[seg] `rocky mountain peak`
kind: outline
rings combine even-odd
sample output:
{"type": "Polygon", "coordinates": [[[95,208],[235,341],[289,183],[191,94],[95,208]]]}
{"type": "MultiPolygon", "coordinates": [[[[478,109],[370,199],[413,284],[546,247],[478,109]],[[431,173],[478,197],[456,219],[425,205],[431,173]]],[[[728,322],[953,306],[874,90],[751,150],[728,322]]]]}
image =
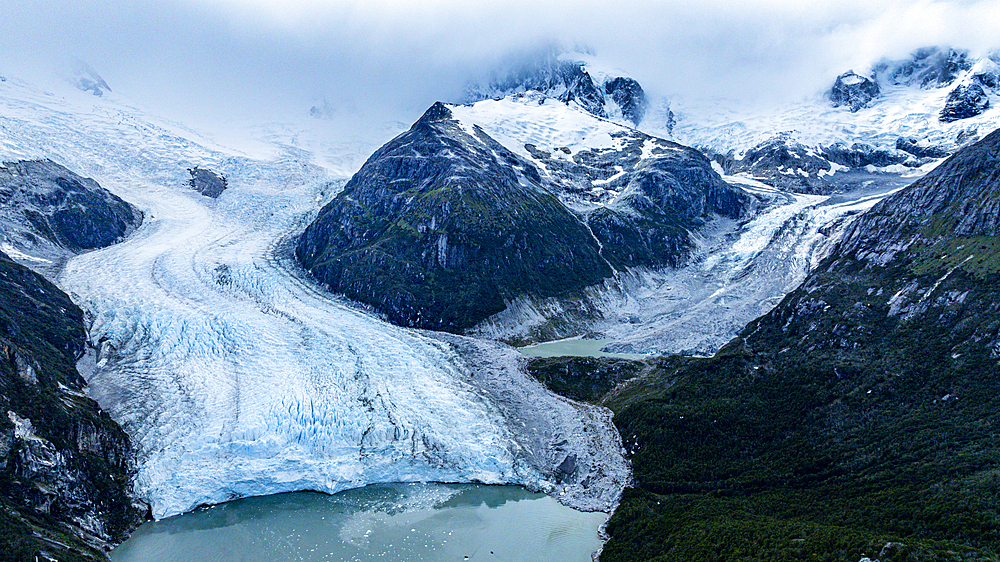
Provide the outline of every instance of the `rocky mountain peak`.
{"type": "Polygon", "coordinates": [[[971,69],[975,61],[967,50],[936,46],[917,49],[909,58],[898,61],[883,61],[875,65],[875,72],[888,83],[900,85],[914,85],[924,88],[935,88],[949,85],[963,72],[971,69]]]}
{"type": "Polygon", "coordinates": [[[589,59],[590,55],[560,53],[557,49],[550,49],[541,54],[531,56],[494,70],[489,77],[470,84],[466,91],[466,103],[522,94],[533,91],[566,103],[575,102],[588,112],[601,118],[618,117],[637,126],[645,116],[648,100],[644,91],[635,79],[615,73],[591,72],[583,58],[589,59]]]}
{"type": "Polygon", "coordinates": [[[606,92],[619,107],[624,118],[636,125],[642,121],[648,107],[648,101],[644,91],[641,86],[636,80],[626,77],[616,77],[607,81],[604,86],[606,92]]]}
{"type": "Polygon", "coordinates": [[[838,76],[829,94],[833,107],[848,106],[853,113],[869,105],[871,101],[880,96],[880,90],[877,82],[856,73],[852,70],[838,76]]]}
{"type": "Polygon", "coordinates": [[[332,290],[372,306],[397,324],[458,332],[505,308],[505,301],[526,294],[548,297],[579,290],[613,274],[592,234],[557,198],[540,187],[539,171],[480,130],[463,128],[445,105],[438,103],[431,107],[410,129],[392,140],[374,154],[302,235],[295,251],[298,260],[332,290]]]}
{"type": "Polygon", "coordinates": [[[944,107],[939,114],[940,122],[950,122],[977,116],[985,112],[990,106],[989,97],[977,79],[964,83],[960,83],[949,93],[944,107]]]}
{"type": "Polygon", "coordinates": [[[452,119],[452,112],[446,105],[439,101],[433,104],[421,117],[416,123],[419,124],[433,123],[452,119]]]}
{"type": "Polygon", "coordinates": [[[601,117],[607,117],[604,94],[582,64],[564,61],[565,69],[565,91],[556,98],[565,103],[575,102],[591,114],[601,117]]]}

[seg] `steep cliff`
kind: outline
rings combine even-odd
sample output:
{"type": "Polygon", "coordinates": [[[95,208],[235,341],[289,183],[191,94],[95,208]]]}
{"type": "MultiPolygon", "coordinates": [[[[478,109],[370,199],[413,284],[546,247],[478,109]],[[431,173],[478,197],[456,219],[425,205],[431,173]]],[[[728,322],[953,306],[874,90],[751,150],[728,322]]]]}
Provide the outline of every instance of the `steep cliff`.
{"type": "Polygon", "coordinates": [[[13,257],[53,278],[64,260],[79,252],[103,247],[121,240],[137,228],[142,220],[141,212],[88,178],[84,178],[51,160],[7,162],[0,169],[0,244],[17,251],[13,257]]]}
{"type": "Polygon", "coordinates": [[[0,254],[0,455],[0,534],[6,547],[4,560],[29,561],[51,557],[60,560],[105,560],[103,549],[122,541],[142,518],[143,512],[130,498],[130,446],[128,436],[84,392],[85,384],[74,365],[84,351],[83,313],[63,292],[37,274],[0,254]]]}
{"type": "Polygon", "coordinates": [[[749,324],[737,338],[711,359],[666,358],[653,362],[646,373],[636,366],[626,370],[630,378],[599,398],[616,412],[615,420],[633,462],[635,487],[627,492],[607,528],[611,536],[601,560],[783,559],[996,560],[1000,538],[997,427],[1000,423],[1000,191],[1000,132],[961,150],[932,173],[874,207],[854,223],[832,255],[770,313],[749,324]]]}
{"type": "Polygon", "coordinates": [[[435,104],[413,127],[376,152],[304,232],[295,250],[298,260],[332,290],[375,307],[397,324],[457,332],[505,308],[504,301],[525,293],[545,297],[568,293],[598,282],[613,273],[591,233],[553,195],[540,188],[537,170],[482,132],[466,133],[443,104],[435,104]]]}
{"type": "MultiPolygon", "coordinates": [[[[82,311],[61,291],[41,275],[12,260],[11,255],[0,253],[0,484],[0,533],[9,549],[5,559],[30,561],[54,558],[60,560],[105,560],[104,550],[124,540],[142,518],[144,507],[133,505],[130,495],[132,451],[127,434],[85,394],[85,382],[76,369],[76,362],[84,353],[86,343],[82,311]]],[[[7,163],[0,170],[0,221],[3,245],[14,257],[53,278],[69,256],[118,242],[139,226],[142,213],[94,182],[48,160],[7,163]]]]}

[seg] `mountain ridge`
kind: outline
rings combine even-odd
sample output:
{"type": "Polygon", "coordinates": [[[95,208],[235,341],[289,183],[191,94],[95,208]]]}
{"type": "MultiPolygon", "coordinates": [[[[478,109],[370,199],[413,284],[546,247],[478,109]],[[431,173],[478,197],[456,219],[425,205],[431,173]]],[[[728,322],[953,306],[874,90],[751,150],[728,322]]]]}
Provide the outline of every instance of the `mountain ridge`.
{"type": "MultiPolygon", "coordinates": [[[[508,302],[525,295],[540,298],[573,295],[631,266],[666,267],[681,264],[694,244],[690,234],[713,216],[741,217],[751,205],[751,197],[723,182],[704,156],[689,148],[600,121],[559,104],[536,106],[540,111],[562,112],[602,131],[595,136],[610,147],[558,147],[549,152],[531,143],[498,142],[462,107],[450,108],[437,102],[407,131],[377,151],[302,235],[296,249],[297,259],[330,289],[371,305],[402,325],[460,332],[505,309],[508,302]],[[539,241],[528,244],[526,235],[539,241]]],[[[509,102],[527,110],[531,103],[509,102]]]]}
{"type": "MultiPolygon", "coordinates": [[[[754,321],[714,357],[706,359],[671,357],[624,369],[626,379],[598,399],[612,410],[633,464],[635,483],[610,521],[603,560],[684,560],[718,557],[779,559],[828,555],[846,559],[915,560],[993,560],[1000,531],[1000,515],[995,506],[996,434],[1000,346],[996,247],[999,131],[959,151],[933,172],[874,207],[854,223],[835,250],[771,312],[754,321]]],[[[559,372],[549,361],[540,373],[559,372]]]]}

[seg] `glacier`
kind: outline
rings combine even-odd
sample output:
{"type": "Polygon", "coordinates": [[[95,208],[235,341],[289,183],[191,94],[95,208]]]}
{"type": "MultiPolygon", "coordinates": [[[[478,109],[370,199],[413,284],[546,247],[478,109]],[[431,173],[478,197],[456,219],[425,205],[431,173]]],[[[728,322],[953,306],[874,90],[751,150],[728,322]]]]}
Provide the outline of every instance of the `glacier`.
{"type": "Polygon", "coordinates": [[[91,394],[129,433],[138,452],[135,491],[158,519],[235,498],[297,490],[335,491],[381,482],[471,482],[519,484],[550,493],[568,505],[587,510],[612,510],[630,474],[609,411],[559,398],[524,373],[522,356],[501,344],[397,328],[360,307],[320,291],[290,259],[289,242],[344,183],[313,163],[311,153],[289,145],[275,145],[273,159],[257,159],[218,145],[184,127],[150,115],[110,95],[97,101],[66,90],[57,95],[13,79],[0,86],[0,158],[52,158],[91,178],[144,211],[144,224],[126,242],[69,259],[56,281],[85,311],[95,355],[80,362],[91,394]],[[195,165],[212,168],[229,178],[229,188],[215,201],[185,187],[186,169],[195,165]]]}
{"type": "MultiPolygon", "coordinates": [[[[691,146],[709,148],[723,154],[731,150],[741,158],[748,150],[780,133],[789,132],[799,142],[808,146],[830,146],[839,142],[849,145],[860,142],[891,149],[900,137],[915,138],[932,145],[955,149],[960,145],[959,134],[976,130],[983,134],[1000,126],[1000,93],[990,92],[990,108],[981,115],[951,122],[942,122],[937,118],[952,87],[924,88],[914,85],[883,83],[881,96],[872,101],[868,106],[853,113],[846,107],[833,108],[824,93],[780,104],[756,104],[737,100],[706,97],[697,98],[673,96],[668,103],[654,105],[642,128],[649,134],[663,136],[691,146]],[[677,124],[666,124],[675,116],[677,124]],[[668,107],[672,113],[668,114],[664,107],[668,107]]],[[[959,75],[955,83],[966,80],[981,68],[974,68],[959,75]]],[[[920,176],[931,170],[924,169],[915,172],[920,176]]]]}
{"type": "MultiPolygon", "coordinates": [[[[602,347],[603,352],[631,355],[656,354],[712,355],[735,336],[752,320],[766,313],[805,279],[809,271],[831,250],[852,218],[909,182],[910,178],[854,171],[836,173],[831,181],[849,184],[851,189],[836,195],[801,194],[774,188],[747,176],[727,176],[718,162],[712,165],[726,182],[752,195],[756,202],[756,211],[741,221],[716,216],[692,235],[697,248],[680,268],[630,268],[599,285],[585,289],[583,298],[567,299],[521,297],[508,302],[506,309],[484,320],[471,331],[481,337],[512,341],[535,341],[583,335],[593,339],[612,340],[602,347]]],[[[531,92],[451,108],[455,116],[470,135],[478,126],[510,150],[533,162],[530,145],[568,158],[585,150],[617,150],[632,129],[607,119],[597,118],[573,102],[566,104],[531,92]]],[[[563,202],[583,214],[597,205],[614,205],[615,196],[606,202],[582,204],[564,197],[563,202]]],[[[652,143],[644,141],[642,159],[651,157],[652,143]]],[[[543,176],[548,174],[543,162],[536,161],[543,176]]]]}
{"type": "Polygon", "coordinates": [[[809,195],[779,190],[747,177],[723,176],[725,180],[758,198],[760,208],[746,220],[738,221],[716,217],[695,234],[696,247],[687,262],[676,268],[631,268],[600,284],[585,290],[581,298],[574,300],[520,298],[507,303],[507,309],[482,321],[472,332],[487,339],[532,340],[535,334],[544,333],[559,339],[585,334],[588,338],[605,342],[594,355],[619,355],[631,357],[668,354],[710,356],[735,337],[752,320],[768,312],[803,281],[808,273],[831,251],[853,219],[909,182],[908,178],[878,177],[862,189],[835,195],[809,195]]]}

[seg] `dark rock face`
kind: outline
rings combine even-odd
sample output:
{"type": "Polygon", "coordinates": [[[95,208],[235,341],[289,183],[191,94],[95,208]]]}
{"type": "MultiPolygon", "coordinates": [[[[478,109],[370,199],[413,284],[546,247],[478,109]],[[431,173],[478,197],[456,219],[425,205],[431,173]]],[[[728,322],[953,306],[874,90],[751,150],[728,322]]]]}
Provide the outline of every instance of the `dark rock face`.
{"type": "Polygon", "coordinates": [[[141,223],[142,216],[138,210],[101,187],[93,180],[81,177],[56,163],[47,160],[9,163],[0,168],[0,221],[4,222],[7,237],[19,236],[13,243],[23,242],[27,245],[40,238],[72,252],[78,252],[106,246],[123,239],[141,223]]]}
{"type": "Polygon", "coordinates": [[[867,106],[881,94],[877,83],[870,79],[856,74],[852,71],[848,71],[837,78],[830,92],[830,99],[833,107],[848,106],[853,113],[867,106]]]}
{"type": "Polygon", "coordinates": [[[835,251],[770,313],[750,323],[738,337],[711,359],[664,358],[653,373],[605,395],[632,459],[636,488],[627,492],[607,528],[611,536],[601,560],[651,559],[666,551],[691,560],[709,543],[712,556],[726,558],[842,557],[848,559],[896,556],[903,543],[913,558],[996,559],[1000,525],[994,504],[974,499],[996,497],[997,484],[992,480],[999,448],[994,429],[1000,421],[1000,130],[962,149],[922,179],[878,204],[854,222],[835,251]],[[733,530],[732,521],[769,512],[767,524],[733,530]],[[805,526],[812,530],[800,541],[787,541],[805,526]],[[952,518],[956,505],[962,505],[962,517],[952,518]]]}
{"type": "Polygon", "coordinates": [[[995,90],[1000,88],[1000,66],[991,58],[989,61],[988,67],[977,72],[972,75],[972,80],[981,84],[984,89],[995,90]]]}
{"type": "Polygon", "coordinates": [[[576,101],[583,109],[592,114],[601,117],[607,117],[603,92],[597,87],[592,78],[586,71],[582,64],[576,63],[567,63],[563,71],[563,81],[566,87],[565,92],[558,96],[559,100],[565,103],[576,101]]]}
{"type": "Polygon", "coordinates": [[[959,84],[948,95],[945,106],[940,113],[939,119],[943,122],[950,122],[980,115],[989,108],[989,98],[981,85],[975,81],[965,84],[959,84]]]}
{"type": "Polygon", "coordinates": [[[896,149],[913,155],[919,158],[925,158],[936,159],[948,156],[949,152],[941,147],[919,144],[917,140],[913,138],[907,138],[899,137],[895,144],[896,149]]]}
{"type": "Polygon", "coordinates": [[[189,182],[189,186],[203,195],[213,198],[218,198],[227,187],[228,183],[226,178],[210,170],[197,167],[188,170],[191,176],[189,182]]]}
{"type": "Polygon", "coordinates": [[[603,255],[615,268],[676,266],[684,261],[691,246],[690,232],[698,227],[710,214],[736,218],[743,216],[750,206],[750,198],[729,186],[714,172],[708,159],[696,150],[635,131],[623,131],[612,135],[619,147],[581,150],[568,159],[539,150],[532,145],[526,145],[533,162],[546,170],[545,186],[571,208],[581,209],[587,224],[603,245],[603,255]],[[650,147],[651,157],[643,157],[645,147],[650,147]]]}
{"type": "Polygon", "coordinates": [[[690,232],[698,227],[705,216],[713,214],[734,218],[742,217],[750,205],[749,199],[729,186],[714,172],[706,158],[692,149],[682,148],[663,149],[654,160],[640,162],[628,175],[623,197],[619,201],[619,207],[604,207],[589,215],[588,223],[605,248],[607,257],[618,267],[680,265],[686,257],[691,245],[690,232]]]}
{"type": "Polygon", "coordinates": [[[970,57],[968,51],[949,48],[927,47],[915,51],[909,60],[898,62],[883,62],[876,65],[875,69],[877,73],[886,75],[886,79],[893,84],[916,85],[926,88],[931,88],[949,85],[963,72],[971,69],[974,61],[970,57]]]}
{"type": "MultiPolygon", "coordinates": [[[[719,158],[724,169],[729,173],[746,173],[783,189],[808,193],[826,193],[832,188],[823,180],[822,175],[832,169],[831,162],[816,151],[795,141],[789,133],[780,133],[748,150],[741,159],[735,159],[732,154],[719,158]]],[[[845,148],[841,146],[836,150],[843,157],[847,157],[845,148]]]]}
{"type": "Polygon", "coordinates": [[[790,133],[780,133],[747,151],[742,158],[735,158],[734,154],[711,154],[712,158],[729,174],[746,173],[768,184],[784,189],[806,193],[827,193],[851,187],[851,180],[843,176],[841,172],[867,173],[865,167],[872,166],[879,168],[898,164],[910,167],[917,167],[935,159],[946,156],[950,153],[943,148],[921,144],[914,139],[899,139],[894,149],[876,147],[866,143],[837,143],[827,146],[806,146],[794,140],[790,133]],[[841,169],[835,173],[835,166],[844,166],[847,170],[841,169]]]}
{"type": "Polygon", "coordinates": [[[295,251],[298,260],[332,290],[375,307],[397,324],[458,332],[505,308],[505,300],[526,294],[548,297],[575,291],[594,284],[613,273],[591,233],[555,197],[541,188],[537,170],[482,132],[466,133],[443,104],[437,103],[407,131],[377,151],[301,236],[295,251]]]}
{"type": "Polygon", "coordinates": [[[74,366],[86,346],[82,311],[63,293],[39,275],[0,255],[0,468],[0,532],[5,540],[4,560],[32,561],[50,556],[62,560],[106,560],[103,548],[122,542],[143,518],[145,509],[134,504],[129,494],[132,471],[130,439],[83,391],[85,383],[74,366]]]}
{"type": "Polygon", "coordinates": [[[578,61],[560,60],[558,50],[551,50],[510,65],[505,71],[499,71],[481,83],[474,83],[468,86],[464,102],[472,102],[535,91],[567,103],[574,100],[585,110],[596,116],[608,118],[610,103],[617,105],[624,119],[636,126],[642,121],[648,108],[648,100],[642,87],[636,80],[626,77],[609,77],[599,84],[587,71],[584,64],[578,61]]]}
{"type": "Polygon", "coordinates": [[[648,101],[644,91],[639,83],[633,79],[624,77],[616,77],[606,82],[604,86],[605,91],[619,107],[624,118],[637,125],[643,120],[648,106],[648,101]]]}
{"type": "Polygon", "coordinates": [[[843,143],[838,143],[821,149],[821,153],[828,161],[852,168],[863,168],[867,166],[883,167],[907,162],[907,156],[898,152],[872,146],[866,143],[854,143],[849,146],[843,143]]]}

